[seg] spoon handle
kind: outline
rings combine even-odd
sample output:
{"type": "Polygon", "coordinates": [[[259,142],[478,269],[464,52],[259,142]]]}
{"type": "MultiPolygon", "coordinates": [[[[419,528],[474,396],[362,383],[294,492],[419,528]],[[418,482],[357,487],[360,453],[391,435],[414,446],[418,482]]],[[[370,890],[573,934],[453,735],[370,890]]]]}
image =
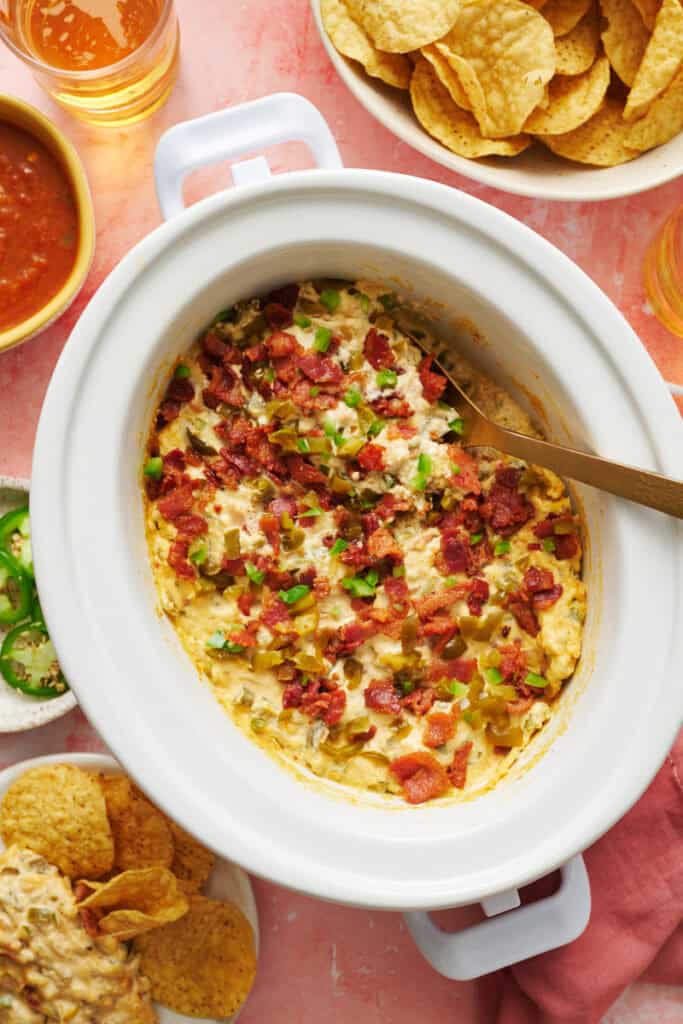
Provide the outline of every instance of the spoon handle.
{"type": "Polygon", "coordinates": [[[599,489],[683,520],[683,482],[652,472],[614,462],[594,455],[534,438],[509,430],[500,429],[500,449],[511,455],[552,470],[560,476],[571,478],[599,489]]]}

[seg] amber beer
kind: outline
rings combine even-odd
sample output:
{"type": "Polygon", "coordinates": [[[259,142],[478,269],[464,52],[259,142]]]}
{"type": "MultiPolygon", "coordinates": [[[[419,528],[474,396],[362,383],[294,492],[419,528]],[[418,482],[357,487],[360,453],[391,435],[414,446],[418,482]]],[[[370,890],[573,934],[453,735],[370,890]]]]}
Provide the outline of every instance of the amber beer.
{"type": "Polygon", "coordinates": [[[40,84],[63,106],[81,119],[114,125],[128,124],[147,116],[165,102],[173,86],[177,72],[179,37],[177,19],[172,0],[0,0],[0,32],[7,43],[32,69],[40,84]]]}

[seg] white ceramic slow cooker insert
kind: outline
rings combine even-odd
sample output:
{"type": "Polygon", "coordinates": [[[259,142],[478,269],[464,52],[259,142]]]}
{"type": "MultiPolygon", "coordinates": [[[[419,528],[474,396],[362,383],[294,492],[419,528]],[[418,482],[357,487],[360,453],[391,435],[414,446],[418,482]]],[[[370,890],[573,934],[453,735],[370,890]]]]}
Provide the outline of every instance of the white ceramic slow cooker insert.
{"type": "Polygon", "coordinates": [[[157,180],[162,208],[171,218],[128,254],[92,299],[65,348],[48,390],[39,427],[33,471],[32,516],[42,602],[59,657],[83,708],[126,769],[167,812],[211,847],[256,873],[323,898],[389,909],[425,909],[471,903],[520,886],[567,862],[624,814],[656,774],[683,716],[683,692],[677,681],[681,660],[681,527],[663,516],[579,487],[590,539],[586,570],[589,598],[585,659],[569,691],[563,731],[531,768],[467,804],[389,809],[373,800],[345,801],[295,779],[243,735],[200,682],[168,623],[159,616],[145,542],[140,472],[144,441],[167,368],[220,308],[292,280],[324,276],[377,278],[442,305],[436,314],[445,335],[455,337],[464,353],[526,404],[524,387],[544,403],[547,433],[620,460],[683,478],[679,423],[674,404],[641,344],[615,308],[584,274],[546,241],[490,206],[437,183],[381,172],[326,169],[268,178],[262,157],[234,169],[239,186],[183,210],[179,183],[189,167],[250,153],[292,137],[307,141],[322,166],[340,167],[334,141],[314,108],[299,98],[281,95],[175,127],[159,143],[157,180]],[[474,323],[485,340],[479,344],[462,324],[474,323]]]}

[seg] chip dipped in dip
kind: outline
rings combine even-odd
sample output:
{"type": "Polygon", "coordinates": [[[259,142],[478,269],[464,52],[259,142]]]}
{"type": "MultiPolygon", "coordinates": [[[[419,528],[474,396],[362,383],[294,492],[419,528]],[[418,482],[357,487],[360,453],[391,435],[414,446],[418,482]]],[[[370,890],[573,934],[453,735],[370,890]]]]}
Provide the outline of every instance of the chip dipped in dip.
{"type": "MultiPolygon", "coordinates": [[[[585,600],[581,569],[580,525],[560,478],[491,450],[467,451],[464,422],[446,394],[446,380],[411,340],[410,312],[380,285],[327,281],[291,285],[223,311],[176,367],[157,411],[144,466],[149,554],[162,605],[190,656],[240,728],[290,767],[303,767],[323,778],[384,794],[399,794],[411,805],[439,797],[468,796],[493,786],[553,712],[554,703],[580,656],[585,600]]],[[[454,374],[493,419],[524,432],[533,430],[527,418],[502,389],[456,358],[454,374]]]]}
{"type": "Polygon", "coordinates": [[[91,937],[82,923],[69,882],[41,856],[14,844],[0,854],[0,1024],[43,1024],[48,1021],[68,1021],[72,1024],[151,1024],[158,1019],[150,998],[150,984],[139,972],[138,959],[118,940],[105,936],[91,937]]]}

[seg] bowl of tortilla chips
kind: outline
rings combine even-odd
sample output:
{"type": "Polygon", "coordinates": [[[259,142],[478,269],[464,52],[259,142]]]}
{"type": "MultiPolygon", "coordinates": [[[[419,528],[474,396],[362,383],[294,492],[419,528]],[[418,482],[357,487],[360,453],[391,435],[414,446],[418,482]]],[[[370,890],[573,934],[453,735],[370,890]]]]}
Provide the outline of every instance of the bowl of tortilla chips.
{"type": "Polygon", "coordinates": [[[482,183],[517,194],[556,200],[601,200],[642,192],[683,174],[683,0],[363,0],[311,0],[322,41],[338,73],[359,102],[392,133],[439,164],[482,183]]]}

